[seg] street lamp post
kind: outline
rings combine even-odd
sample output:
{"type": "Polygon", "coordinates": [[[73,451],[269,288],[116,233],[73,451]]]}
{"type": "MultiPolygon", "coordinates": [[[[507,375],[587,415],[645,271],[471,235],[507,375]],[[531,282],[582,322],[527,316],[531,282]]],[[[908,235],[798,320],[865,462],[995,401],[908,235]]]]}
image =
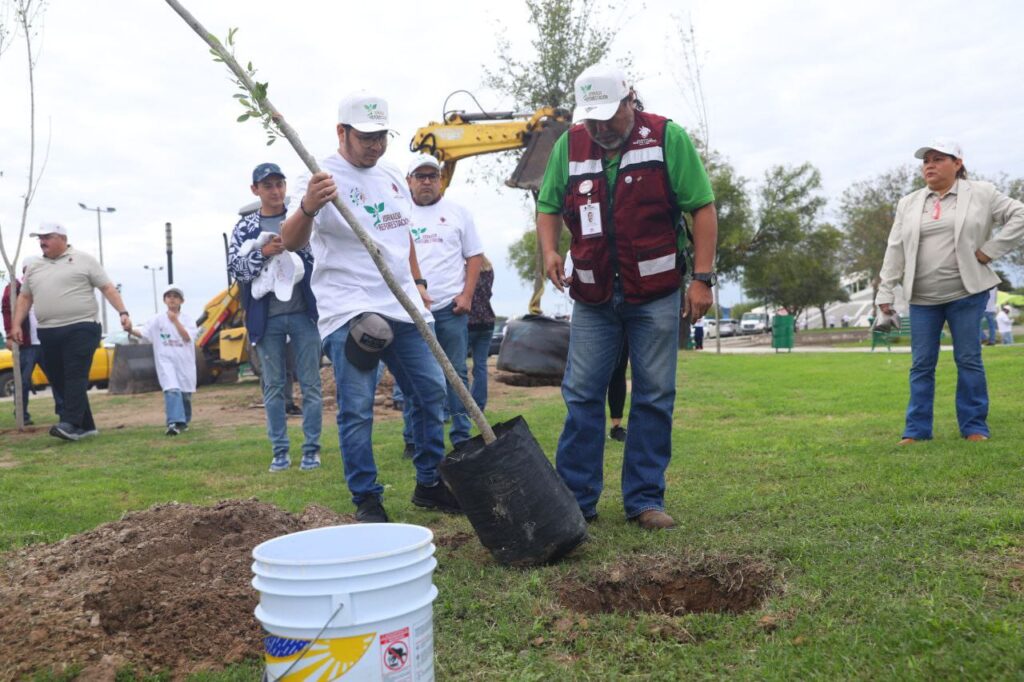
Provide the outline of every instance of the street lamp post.
{"type": "MultiPolygon", "coordinates": [[[[103,253],[102,235],[101,213],[112,213],[117,210],[113,207],[89,207],[79,201],[79,206],[84,210],[96,212],[97,219],[99,250],[99,260],[102,268],[104,264],[103,253]]],[[[107,303],[105,297],[101,296],[100,302],[101,306],[103,334],[108,331],[107,322],[107,303]]]]}
{"type": "Polygon", "coordinates": [[[156,273],[165,269],[163,266],[155,266],[144,265],[143,267],[151,272],[152,278],[153,300],[154,310],[154,314],[158,314],[157,300],[157,296],[156,273]]]}

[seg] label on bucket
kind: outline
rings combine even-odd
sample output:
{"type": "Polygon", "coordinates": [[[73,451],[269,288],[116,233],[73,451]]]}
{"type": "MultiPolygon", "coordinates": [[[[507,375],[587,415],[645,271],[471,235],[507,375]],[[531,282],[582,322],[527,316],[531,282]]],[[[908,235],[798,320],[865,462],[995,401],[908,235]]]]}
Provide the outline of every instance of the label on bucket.
{"type": "Polygon", "coordinates": [[[375,632],[344,638],[322,639],[313,641],[287,638],[270,635],[264,638],[266,672],[269,680],[281,682],[325,682],[342,678],[350,678],[399,682],[433,680],[433,626],[431,617],[421,622],[379,635],[375,632]],[[369,652],[376,648],[376,656],[369,652]]]}

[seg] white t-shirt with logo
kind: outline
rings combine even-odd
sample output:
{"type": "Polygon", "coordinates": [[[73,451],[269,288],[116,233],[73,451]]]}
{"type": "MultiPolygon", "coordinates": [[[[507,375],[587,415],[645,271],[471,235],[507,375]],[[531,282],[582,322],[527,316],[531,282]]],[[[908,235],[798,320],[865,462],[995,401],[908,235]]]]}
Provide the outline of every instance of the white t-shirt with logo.
{"type": "Polygon", "coordinates": [[[462,293],[466,281],[465,260],[483,253],[482,245],[470,213],[461,206],[442,197],[438,202],[428,206],[413,205],[411,231],[421,274],[428,282],[428,289],[433,302],[430,310],[436,311],[450,305],[455,297],[462,293]]]}
{"type": "MultiPolygon", "coordinates": [[[[320,337],[325,338],[361,312],[374,312],[397,321],[411,323],[411,318],[388,287],[366,249],[333,204],[326,204],[314,219],[310,244],[314,259],[311,286],[317,301],[320,337]]],[[[321,168],[332,175],[341,201],[348,207],[381,250],[381,254],[403,290],[428,322],[434,320],[423,304],[409,267],[411,198],[406,182],[399,170],[384,162],[378,162],[373,168],[357,168],[336,153],[321,161],[321,168]]],[[[309,179],[307,175],[300,179],[296,192],[299,197],[305,194],[309,179]]],[[[300,210],[296,201],[292,211],[300,210]]]]}
{"type": "Polygon", "coordinates": [[[176,389],[186,393],[194,393],[196,389],[196,346],[197,329],[193,319],[184,313],[179,313],[179,321],[191,337],[189,341],[185,341],[178,330],[168,317],[166,311],[152,318],[144,325],[143,336],[153,344],[154,359],[159,383],[163,391],[176,389]]]}

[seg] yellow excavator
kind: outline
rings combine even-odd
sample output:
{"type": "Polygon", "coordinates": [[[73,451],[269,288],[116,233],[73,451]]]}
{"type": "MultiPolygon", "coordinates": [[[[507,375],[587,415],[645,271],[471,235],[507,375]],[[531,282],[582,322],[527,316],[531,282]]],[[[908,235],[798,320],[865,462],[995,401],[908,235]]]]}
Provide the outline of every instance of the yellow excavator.
{"type": "MultiPolygon", "coordinates": [[[[563,109],[544,107],[531,113],[501,112],[467,113],[463,111],[446,112],[441,123],[434,122],[417,130],[410,144],[410,151],[430,154],[443,163],[442,178],[442,192],[450,185],[458,161],[468,157],[520,149],[525,149],[513,173],[505,182],[507,186],[530,190],[536,199],[553,144],[571,124],[571,113],[563,109]]],[[[538,252],[538,267],[529,308],[530,314],[541,315],[540,301],[546,284],[538,252]]]]}

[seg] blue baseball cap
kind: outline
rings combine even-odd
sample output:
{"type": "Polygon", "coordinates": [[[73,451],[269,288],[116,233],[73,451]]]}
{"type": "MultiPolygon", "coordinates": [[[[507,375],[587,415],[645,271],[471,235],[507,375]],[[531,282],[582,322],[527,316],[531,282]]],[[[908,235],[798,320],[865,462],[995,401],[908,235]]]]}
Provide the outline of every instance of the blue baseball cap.
{"type": "Polygon", "coordinates": [[[264,163],[259,165],[253,170],[252,177],[252,184],[254,185],[273,175],[279,175],[282,179],[286,178],[278,165],[274,163],[264,163]]]}

